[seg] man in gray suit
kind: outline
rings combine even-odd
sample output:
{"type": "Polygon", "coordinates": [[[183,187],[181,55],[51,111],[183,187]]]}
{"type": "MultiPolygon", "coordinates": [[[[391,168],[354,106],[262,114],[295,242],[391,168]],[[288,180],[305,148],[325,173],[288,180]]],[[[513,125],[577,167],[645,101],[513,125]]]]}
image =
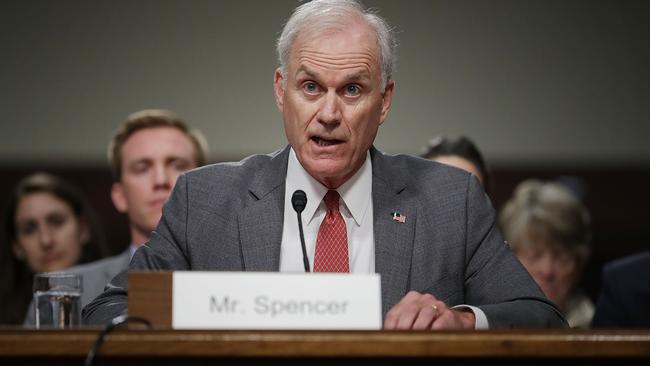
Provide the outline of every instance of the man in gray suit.
{"type": "MultiPolygon", "coordinates": [[[[302,215],[305,228],[306,251],[314,270],[380,274],[385,329],[477,329],[481,328],[567,326],[559,311],[544,295],[507,247],[495,225],[495,214],[478,181],[469,174],[448,166],[405,155],[387,156],[373,147],[375,135],[390,111],[394,87],[393,76],[394,38],[383,19],[364,10],[357,2],[349,0],[317,0],[299,6],[286,24],[277,44],[280,66],[275,73],[274,87],[277,106],[282,114],[289,146],[272,154],[252,156],[237,163],[216,164],[181,175],[163,210],[163,218],[147,244],[134,255],[130,270],[302,271],[303,265],[296,219],[291,203],[292,192],[304,190],[308,200],[302,215]],[[337,239],[323,239],[322,231],[337,239]]],[[[104,324],[127,310],[127,273],[117,275],[106,291],[82,311],[86,323],[104,324]]]]}

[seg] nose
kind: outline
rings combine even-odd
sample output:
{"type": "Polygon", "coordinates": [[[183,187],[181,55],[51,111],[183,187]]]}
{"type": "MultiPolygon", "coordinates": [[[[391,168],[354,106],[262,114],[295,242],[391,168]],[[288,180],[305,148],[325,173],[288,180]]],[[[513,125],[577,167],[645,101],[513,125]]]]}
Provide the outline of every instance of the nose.
{"type": "Polygon", "coordinates": [[[325,124],[337,124],[341,122],[342,114],[341,116],[340,102],[339,98],[335,90],[329,90],[324,96],[322,100],[322,104],[319,110],[318,115],[318,122],[325,124]]]}
{"type": "Polygon", "coordinates": [[[159,164],[154,167],[154,174],[153,178],[154,182],[154,189],[171,189],[171,182],[170,184],[171,177],[169,173],[163,164],[159,164]]]}
{"type": "Polygon", "coordinates": [[[554,260],[552,254],[548,253],[543,254],[545,255],[540,256],[536,265],[536,271],[541,277],[547,281],[553,281],[555,273],[554,266],[554,260]]]}
{"type": "Polygon", "coordinates": [[[50,229],[46,227],[44,227],[39,230],[39,242],[42,247],[47,248],[51,247],[54,244],[53,235],[50,229]]]}

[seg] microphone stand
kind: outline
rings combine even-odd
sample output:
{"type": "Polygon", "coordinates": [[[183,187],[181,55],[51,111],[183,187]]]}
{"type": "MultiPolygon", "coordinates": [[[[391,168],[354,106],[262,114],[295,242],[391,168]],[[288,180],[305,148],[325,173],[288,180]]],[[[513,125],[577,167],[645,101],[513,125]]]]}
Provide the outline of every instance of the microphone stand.
{"type": "Polygon", "coordinates": [[[303,256],[303,262],[306,274],[310,272],[310,266],[308,257],[306,251],[301,214],[305,207],[307,202],[307,198],[305,192],[301,190],[296,190],[293,194],[291,199],[292,205],[297,214],[297,218],[299,227],[299,231],[303,256]]]}

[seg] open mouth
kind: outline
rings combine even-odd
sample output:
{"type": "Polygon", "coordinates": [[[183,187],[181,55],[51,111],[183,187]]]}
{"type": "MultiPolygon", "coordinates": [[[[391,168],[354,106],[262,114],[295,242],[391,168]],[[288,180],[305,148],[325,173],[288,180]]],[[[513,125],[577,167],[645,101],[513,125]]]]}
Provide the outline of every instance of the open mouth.
{"type": "Polygon", "coordinates": [[[325,147],[337,145],[343,143],[343,141],[342,140],[332,139],[328,139],[316,136],[315,136],[310,139],[320,147],[325,147]]]}

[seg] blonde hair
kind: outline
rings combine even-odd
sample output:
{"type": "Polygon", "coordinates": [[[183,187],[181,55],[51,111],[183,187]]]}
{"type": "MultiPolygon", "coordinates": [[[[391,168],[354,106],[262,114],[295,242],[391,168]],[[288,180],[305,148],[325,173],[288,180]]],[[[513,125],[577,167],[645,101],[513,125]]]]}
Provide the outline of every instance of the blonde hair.
{"type": "Polygon", "coordinates": [[[579,267],[583,267],[589,257],[591,236],[591,225],[589,212],[579,199],[567,188],[559,183],[527,180],[517,186],[512,196],[504,206],[499,217],[499,221],[505,237],[513,250],[517,251],[525,246],[544,245],[572,253],[575,257],[579,267]]]}
{"type": "Polygon", "coordinates": [[[191,141],[195,149],[194,157],[196,166],[200,166],[206,163],[208,152],[208,147],[206,139],[200,131],[189,127],[180,117],[171,111],[159,109],[149,109],[136,112],[128,116],[116,132],[109,145],[107,154],[113,176],[116,181],[121,181],[122,155],[122,147],[129,138],[132,135],[137,131],[144,129],[159,127],[173,127],[184,133],[191,141]]]}

